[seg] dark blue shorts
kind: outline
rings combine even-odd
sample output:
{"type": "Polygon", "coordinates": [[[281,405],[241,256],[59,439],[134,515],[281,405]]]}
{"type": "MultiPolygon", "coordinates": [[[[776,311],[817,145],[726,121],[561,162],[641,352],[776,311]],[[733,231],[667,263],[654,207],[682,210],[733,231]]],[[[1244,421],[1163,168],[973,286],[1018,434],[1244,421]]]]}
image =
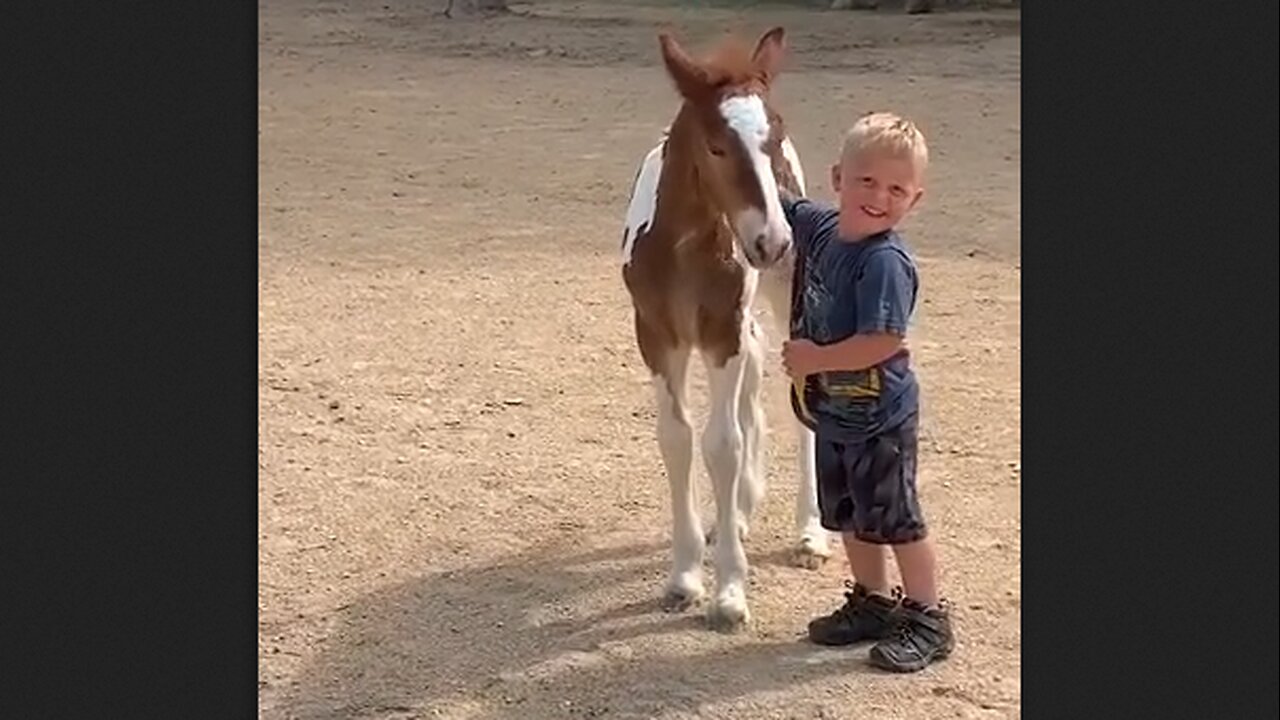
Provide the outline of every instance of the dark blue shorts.
{"type": "Polygon", "coordinates": [[[859,540],[879,544],[902,544],[924,539],[927,531],[916,488],[918,416],[914,414],[896,428],[861,442],[847,443],[825,438],[819,429],[816,440],[816,457],[819,507],[823,527],[830,531],[854,534],[859,540]]]}

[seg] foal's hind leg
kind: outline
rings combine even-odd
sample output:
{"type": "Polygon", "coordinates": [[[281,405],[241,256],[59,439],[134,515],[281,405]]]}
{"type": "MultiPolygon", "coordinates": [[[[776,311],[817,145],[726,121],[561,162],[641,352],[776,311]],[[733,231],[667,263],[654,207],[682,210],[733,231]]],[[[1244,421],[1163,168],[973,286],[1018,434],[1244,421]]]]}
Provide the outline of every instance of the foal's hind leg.
{"type": "MultiPolygon", "coordinates": [[[[831,554],[830,535],[821,525],[818,505],[815,451],[816,443],[814,433],[792,416],[791,423],[797,433],[798,445],[797,469],[799,478],[795,508],[795,526],[799,539],[792,549],[793,564],[812,569],[820,567],[831,554]]],[[[770,306],[775,335],[780,338],[789,337],[790,309],[790,271],[779,266],[762,275],[761,289],[770,306]]]]}
{"type": "Polygon", "coordinates": [[[657,434],[664,465],[669,479],[673,526],[673,568],[660,605],[667,611],[682,611],[699,601],[704,594],[701,564],[705,545],[699,518],[696,511],[696,492],[690,477],[692,457],[692,430],[687,414],[687,396],[686,379],[690,351],[684,349],[670,351],[665,364],[665,374],[655,374],[653,379],[657,401],[658,417],[657,434]]]}
{"type": "Polygon", "coordinates": [[[821,525],[817,496],[816,460],[815,455],[816,441],[815,434],[793,417],[793,424],[798,434],[798,467],[800,481],[798,485],[795,509],[795,524],[800,537],[793,551],[794,564],[810,569],[818,569],[831,556],[830,535],[821,525]]]}

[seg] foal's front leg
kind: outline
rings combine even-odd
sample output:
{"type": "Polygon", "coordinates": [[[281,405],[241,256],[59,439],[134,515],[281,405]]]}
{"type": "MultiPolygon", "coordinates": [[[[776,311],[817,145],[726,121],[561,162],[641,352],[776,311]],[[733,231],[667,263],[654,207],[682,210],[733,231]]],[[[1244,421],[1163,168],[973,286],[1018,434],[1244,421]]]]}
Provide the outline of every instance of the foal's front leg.
{"type": "Polygon", "coordinates": [[[692,448],[692,429],[687,414],[687,393],[686,374],[690,351],[685,349],[671,352],[667,360],[665,373],[653,376],[658,413],[657,435],[664,464],[669,480],[672,517],[673,560],[671,572],[661,603],[663,610],[674,612],[686,610],[703,598],[702,560],[704,551],[704,540],[696,507],[696,492],[691,480],[692,448]]]}
{"type": "MultiPolygon", "coordinates": [[[[743,375],[738,404],[738,422],[743,435],[743,458],[737,493],[738,510],[737,525],[740,538],[744,541],[748,538],[751,520],[765,493],[766,483],[764,462],[765,448],[766,420],[761,398],[764,355],[761,331],[754,321],[749,324],[750,330],[740,349],[743,359],[743,375]]],[[[714,522],[706,534],[706,545],[714,544],[718,529],[714,522]]]]}
{"type": "Polygon", "coordinates": [[[716,541],[715,550],[716,594],[708,618],[713,629],[734,630],[749,620],[745,591],[747,561],[739,528],[741,523],[738,496],[744,465],[744,436],[738,420],[740,396],[747,360],[745,353],[740,352],[717,367],[713,358],[707,356],[708,382],[711,396],[708,423],[702,439],[704,461],[714,488],[716,512],[716,541]]]}
{"type": "Polygon", "coordinates": [[[740,534],[744,541],[748,536],[748,530],[754,513],[764,496],[766,485],[764,461],[765,453],[766,417],[761,401],[764,355],[761,330],[756,322],[752,321],[749,325],[748,341],[741,346],[744,359],[743,379],[739,396],[738,419],[744,438],[744,451],[743,464],[737,492],[740,534]]]}

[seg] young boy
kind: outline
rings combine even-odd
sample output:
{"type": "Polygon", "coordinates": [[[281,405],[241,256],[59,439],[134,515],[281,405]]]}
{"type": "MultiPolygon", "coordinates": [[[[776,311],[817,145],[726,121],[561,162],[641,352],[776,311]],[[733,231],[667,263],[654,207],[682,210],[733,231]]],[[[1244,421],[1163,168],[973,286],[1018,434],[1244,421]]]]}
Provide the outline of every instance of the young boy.
{"type": "Polygon", "coordinates": [[[841,534],[855,581],[842,607],[809,623],[809,636],[816,643],[836,646],[877,639],[869,655],[871,663],[888,671],[915,672],[951,653],[954,643],[948,612],[938,602],[935,555],[916,493],[917,430],[919,391],[903,338],[916,301],[918,281],[915,263],[893,228],[920,201],[927,154],[924,137],[912,122],[887,112],[862,116],[846,134],[839,160],[831,169],[833,186],[839,197],[839,209],[803,198],[785,197],[783,203],[797,247],[791,335],[783,350],[784,367],[793,379],[792,408],[816,433],[818,492],[822,524],[841,534]],[[896,557],[905,597],[890,587],[886,569],[886,544],[896,557]]]}

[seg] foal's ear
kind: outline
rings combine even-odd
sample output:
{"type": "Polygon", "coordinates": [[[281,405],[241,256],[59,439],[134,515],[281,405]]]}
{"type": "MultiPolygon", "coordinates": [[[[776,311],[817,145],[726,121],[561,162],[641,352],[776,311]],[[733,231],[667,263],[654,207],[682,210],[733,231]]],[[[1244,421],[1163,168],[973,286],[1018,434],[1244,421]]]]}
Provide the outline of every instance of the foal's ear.
{"type": "Polygon", "coordinates": [[[763,35],[758,42],[753,55],[753,61],[758,71],[766,83],[770,83],[781,70],[783,57],[786,51],[785,38],[785,30],[781,27],[775,27],[763,35]]]}
{"type": "Polygon", "coordinates": [[[664,63],[680,94],[686,98],[693,98],[705,93],[711,86],[708,71],[689,56],[669,33],[663,32],[658,35],[664,63]]]}

